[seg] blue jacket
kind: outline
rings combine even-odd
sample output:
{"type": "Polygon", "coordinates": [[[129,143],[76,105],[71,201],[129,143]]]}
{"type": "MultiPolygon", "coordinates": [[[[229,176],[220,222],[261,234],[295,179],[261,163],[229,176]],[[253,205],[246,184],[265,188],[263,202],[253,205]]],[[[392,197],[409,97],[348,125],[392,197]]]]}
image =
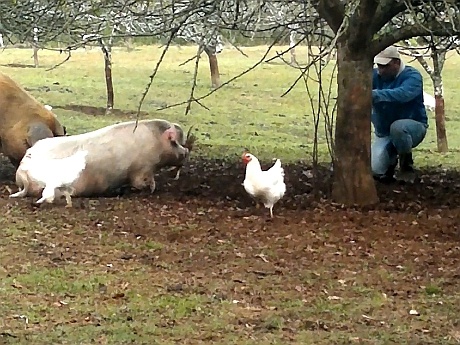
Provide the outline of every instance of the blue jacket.
{"type": "Polygon", "coordinates": [[[423,99],[423,81],[421,73],[411,66],[406,66],[395,79],[390,81],[384,81],[378,74],[376,69],[373,71],[372,112],[371,120],[374,126],[376,135],[381,137],[390,135],[390,127],[393,122],[400,119],[412,119],[427,124],[428,121],[423,99]]]}

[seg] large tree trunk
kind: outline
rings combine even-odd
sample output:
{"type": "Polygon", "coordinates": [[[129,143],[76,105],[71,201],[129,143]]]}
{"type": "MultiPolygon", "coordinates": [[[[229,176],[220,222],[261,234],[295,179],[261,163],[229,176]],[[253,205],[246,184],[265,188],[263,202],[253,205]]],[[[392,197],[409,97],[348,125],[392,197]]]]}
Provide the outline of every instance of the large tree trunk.
{"type": "Polygon", "coordinates": [[[334,179],[333,184],[332,197],[336,202],[347,205],[371,205],[379,202],[375,183],[372,176],[370,162],[371,127],[370,117],[371,113],[372,67],[372,59],[362,53],[358,56],[352,56],[345,42],[338,44],[338,102],[335,137],[334,179]]]}
{"type": "Polygon", "coordinates": [[[218,64],[217,55],[214,49],[207,47],[205,47],[205,51],[208,57],[209,61],[210,70],[211,74],[211,78],[212,88],[216,88],[220,86],[221,84],[220,80],[220,76],[218,64]]]}

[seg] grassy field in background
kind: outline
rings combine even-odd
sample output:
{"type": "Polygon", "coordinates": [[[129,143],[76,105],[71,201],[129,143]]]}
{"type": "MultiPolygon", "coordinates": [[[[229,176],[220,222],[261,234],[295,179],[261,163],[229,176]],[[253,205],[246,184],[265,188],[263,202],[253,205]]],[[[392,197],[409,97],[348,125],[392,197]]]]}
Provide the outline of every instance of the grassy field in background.
{"type": "MultiPolygon", "coordinates": [[[[195,125],[200,142],[200,155],[213,156],[239,156],[243,148],[247,147],[264,159],[279,157],[285,161],[310,160],[314,133],[312,113],[304,85],[300,83],[286,96],[280,97],[291,85],[300,72],[284,64],[278,59],[271,63],[263,63],[248,74],[232,82],[203,101],[209,111],[194,103],[190,115],[184,116],[185,105],[160,111],[159,107],[184,101],[188,98],[192,85],[194,62],[180,65],[195,54],[195,47],[171,47],[163,62],[142,108],[149,113],[148,118],[160,117],[179,122],[186,126],[195,125]]],[[[7,49],[0,52],[0,71],[8,74],[20,83],[42,102],[52,105],[71,133],[80,133],[131,118],[127,116],[89,116],[73,111],[59,109],[58,106],[77,105],[105,107],[106,97],[103,56],[99,49],[74,51],[70,60],[54,70],[46,71],[63,60],[66,55],[53,51],[39,51],[40,69],[7,67],[7,64],[33,64],[32,51],[28,49],[7,49]]],[[[113,75],[115,94],[115,108],[135,111],[155,65],[161,53],[161,48],[154,46],[136,48],[132,53],[123,48],[115,48],[113,52],[113,75]]],[[[436,144],[434,114],[430,113],[430,127],[426,140],[417,150],[417,165],[458,167],[460,163],[460,140],[456,133],[460,130],[460,115],[459,84],[456,71],[460,63],[460,57],[451,56],[446,63],[443,74],[444,80],[448,137],[450,152],[443,155],[436,153],[436,144]]],[[[226,81],[252,66],[264,56],[267,46],[243,48],[247,58],[235,49],[227,48],[218,56],[222,82],[226,81]]],[[[200,61],[196,94],[203,95],[210,91],[210,78],[207,58],[205,54],[200,61]]],[[[328,160],[327,148],[324,135],[321,130],[320,160],[328,160]]],[[[299,47],[297,53],[299,61],[306,61],[306,47],[299,47]]],[[[432,82],[424,72],[426,92],[432,93],[432,82]]],[[[275,47],[268,57],[272,56],[286,47],[275,47]]]]}
{"type": "MultiPolygon", "coordinates": [[[[74,208],[57,205],[35,206],[36,198],[9,199],[13,183],[12,171],[0,186],[0,344],[31,345],[129,345],[213,344],[218,345],[454,345],[460,343],[460,296],[458,288],[460,259],[459,232],[460,179],[457,172],[433,172],[419,184],[377,184],[381,203],[373,209],[345,209],[326,199],[316,201],[310,187],[315,184],[327,195],[329,175],[317,181],[310,178],[304,164],[286,166],[286,196],[275,207],[275,219],[266,222],[266,210],[256,208],[242,186],[244,166],[235,164],[245,146],[268,162],[274,155],[285,161],[309,160],[313,141],[313,120],[304,85],[299,84],[286,97],[281,97],[298,75],[298,71],[280,62],[262,64],[249,74],[229,84],[202,102],[211,110],[194,105],[190,114],[184,116],[185,106],[160,111],[156,108],[187,100],[191,90],[194,63],[180,64],[194,55],[195,47],[174,47],[169,51],[142,108],[150,118],[159,117],[197,127],[199,155],[216,158],[230,157],[234,162],[202,161],[176,180],[159,173],[156,193],[134,193],[116,197],[74,198],[74,208]]],[[[70,60],[58,68],[46,71],[66,57],[56,52],[40,51],[40,69],[19,67],[33,64],[32,50],[8,49],[0,51],[0,70],[14,78],[43,103],[50,104],[72,135],[133,118],[129,115],[94,116],[62,108],[72,106],[106,107],[106,94],[102,53],[97,49],[73,52],[70,60]]],[[[138,47],[132,52],[117,48],[113,51],[115,108],[134,112],[161,51],[159,47],[138,47]]],[[[456,69],[460,59],[456,56],[448,59],[444,73],[448,138],[451,151],[444,155],[436,154],[435,129],[432,113],[428,137],[416,152],[416,165],[460,167],[460,104],[456,69]]],[[[219,55],[219,66],[224,82],[259,61],[267,47],[244,48],[247,58],[231,48],[219,55]]],[[[210,92],[210,76],[206,55],[200,62],[197,95],[210,92]]],[[[321,157],[327,161],[327,151],[322,134],[321,157]]],[[[305,47],[297,51],[298,59],[305,61],[305,47]]],[[[0,165],[6,171],[10,163],[3,160],[0,165]]],[[[428,92],[432,83],[426,78],[428,92]]]]}

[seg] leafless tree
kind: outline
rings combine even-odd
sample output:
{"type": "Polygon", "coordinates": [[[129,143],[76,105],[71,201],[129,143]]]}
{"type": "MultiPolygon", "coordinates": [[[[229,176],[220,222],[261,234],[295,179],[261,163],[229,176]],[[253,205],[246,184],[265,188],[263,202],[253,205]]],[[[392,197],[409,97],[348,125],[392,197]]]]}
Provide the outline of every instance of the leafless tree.
{"type": "MultiPolygon", "coordinates": [[[[85,33],[88,26],[82,18],[111,8],[116,24],[132,26],[130,36],[154,36],[166,38],[167,42],[163,49],[163,58],[170,44],[191,26],[204,27],[200,37],[201,47],[206,47],[206,42],[219,35],[224,38],[230,32],[235,32],[244,37],[256,36],[272,40],[268,50],[258,63],[241,74],[248,72],[266,60],[269,52],[295,28],[296,34],[302,37],[318,35],[325,28],[331,33],[330,48],[323,50],[321,58],[331,53],[333,48],[337,49],[338,70],[337,75],[337,112],[334,139],[334,180],[331,194],[336,202],[348,205],[370,205],[379,201],[370,166],[371,121],[370,123],[373,57],[387,46],[416,36],[452,36],[460,33],[459,2],[447,0],[274,0],[180,0],[145,1],[114,0],[109,2],[104,1],[76,0],[72,5],[59,1],[32,1],[19,3],[10,1],[0,3],[0,22],[3,26],[2,33],[21,38],[21,30],[36,26],[43,31],[44,42],[49,38],[57,40],[62,33],[75,32],[85,33]],[[30,15],[19,15],[10,9],[24,6],[30,15]],[[273,21],[273,7],[282,12],[277,21],[273,21]],[[35,12],[34,3],[41,3],[40,16],[35,12]]],[[[235,76],[203,96],[196,97],[194,93],[195,82],[192,87],[189,98],[185,103],[188,110],[192,101],[202,105],[203,99],[239,76],[235,76]]],[[[155,66],[147,88],[142,97],[146,95],[161,63],[161,58],[155,66]]],[[[91,25],[92,30],[96,24],[104,25],[103,18],[98,18],[91,25]]],[[[302,80],[308,69],[302,67],[298,81],[302,80]]],[[[68,50],[78,45],[70,42],[68,50]]],[[[196,62],[201,54],[197,51],[196,62]]]]}
{"type": "Polygon", "coordinates": [[[457,50],[460,45],[460,41],[457,36],[440,37],[432,36],[422,36],[406,40],[402,42],[401,50],[405,54],[417,60],[430,77],[433,83],[435,103],[435,115],[437,139],[437,147],[438,151],[444,153],[448,151],[448,144],[446,132],[445,121],[444,91],[442,77],[442,72],[447,56],[448,52],[457,50]],[[431,65],[429,61],[431,59],[431,65]]]}
{"type": "Polygon", "coordinates": [[[458,30],[458,9],[454,3],[439,1],[390,1],[356,0],[345,3],[341,1],[327,0],[318,2],[318,13],[326,19],[329,25],[339,36],[337,43],[338,51],[338,109],[335,138],[335,152],[333,198],[339,202],[347,204],[370,204],[378,202],[378,197],[370,170],[370,152],[371,72],[373,56],[387,46],[412,37],[432,35],[450,35],[458,30]]]}

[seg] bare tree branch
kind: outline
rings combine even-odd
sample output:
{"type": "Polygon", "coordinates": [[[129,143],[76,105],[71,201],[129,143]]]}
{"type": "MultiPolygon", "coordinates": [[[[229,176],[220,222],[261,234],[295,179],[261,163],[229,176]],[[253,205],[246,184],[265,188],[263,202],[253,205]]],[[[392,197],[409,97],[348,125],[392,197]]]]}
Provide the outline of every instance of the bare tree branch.
{"type": "Polygon", "coordinates": [[[387,0],[381,0],[378,6],[370,24],[368,31],[373,33],[377,32],[393,18],[407,9],[407,7],[403,1],[387,0]]]}
{"type": "Polygon", "coordinates": [[[390,45],[413,37],[420,36],[434,35],[437,36],[451,36],[455,29],[453,25],[449,28],[435,21],[428,23],[423,27],[418,24],[409,25],[392,32],[387,32],[377,37],[374,41],[373,50],[371,53],[374,55],[376,54],[390,45]]]}
{"type": "MultiPolygon", "coordinates": [[[[191,108],[191,103],[197,99],[194,96],[195,91],[197,84],[197,79],[199,64],[200,59],[201,55],[205,48],[201,45],[199,45],[195,61],[195,65],[193,77],[193,83],[191,89],[190,94],[185,111],[186,116],[189,112],[191,108]]],[[[201,106],[201,103],[197,103],[200,104],[201,106]]]]}
{"type": "Polygon", "coordinates": [[[334,32],[338,31],[344,19],[345,13],[345,7],[342,1],[338,0],[319,0],[317,7],[318,14],[323,18],[324,18],[330,27],[334,32]]]}
{"type": "Polygon", "coordinates": [[[65,52],[67,55],[65,59],[59,63],[50,68],[46,69],[46,71],[50,71],[59,67],[65,63],[66,62],[70,60],[71,56],[71,51],[65,51],[65,52]]]}
{"type": "Polygon", "coordinates": [[[174,35],[171,35],[170,38],[167,43],[163,49],[159,59],[156,64],[154,69],[152,73],[149,77],[149,81],[146,87],[146,88],[142,94],[138,106],[136,117],[136,125],[135,123],[134,131],[136,130],[138,123],[142,105],[148,93],[161,64],[171,44],[174,35]]]}
{"type": "Polygon", "coordinates": [[[361,42],[367,42],[372,36],[373,31],[368,30],[372,23],[375,13],[379,4],[379,0],[368,0],[366,1],[360,1],[356,8],[354,9],[349,22],[350,27],[353,27],[353,31],[357,33],[356,35],[350,37],[349,48],[356,51],[361,51],[366,48],[361,42]]]}

